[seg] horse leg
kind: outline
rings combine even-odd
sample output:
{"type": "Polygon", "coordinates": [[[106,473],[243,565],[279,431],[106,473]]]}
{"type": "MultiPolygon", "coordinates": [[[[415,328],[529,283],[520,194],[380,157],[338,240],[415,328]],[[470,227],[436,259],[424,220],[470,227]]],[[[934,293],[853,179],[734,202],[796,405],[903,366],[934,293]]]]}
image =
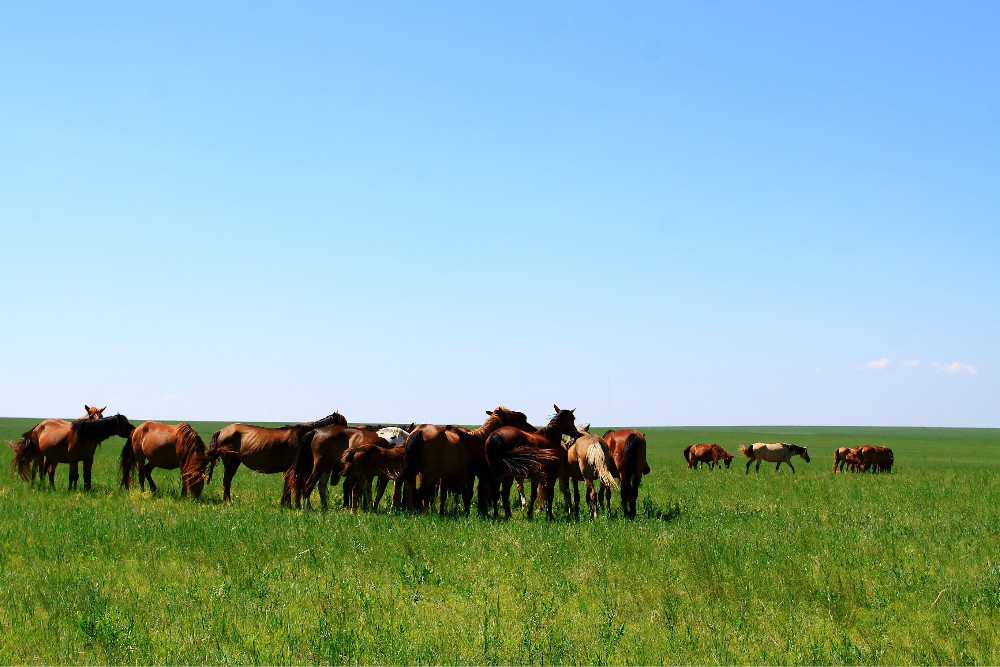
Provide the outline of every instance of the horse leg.
{"type": "Polygon", "coordinates": [[[69,480],[68,490],[75,490],[76,488],[79,477],[79,470],[77,461],[73,461],[70,465],[69,480]]]}
{"type": "Polygon", "coordinates": [[[575,520],[579,520],[579,495],[578,480],[573,479],[572,483],[573,491],[573,512],[575,520]]]}
{"type": "Polygon", "coordinates": [[[596,494],[592,480],[586,479],[585,481],[588,505],[591,511],[591,515],[592,520],[596,520],[598,516],[598,508],[596,494]]]}
{"type": "Polygon", "coordinates": [[[51,488],[55,489],[54,480],[57,463],[46,463],[43,469],[43,475],[47,474],[49,478],[51,488]]]}
{"type": "Polygon", "coordinates": [[[752,463],[753,463],[753,459],[749,459],[746,464],[746,474],[750,473],[749,472],[749,469],[752,463]]]}
{"type": "Polygon", "coordinates": [[[781,463],[781,461],[778,461],[776,467],[776,473],[780,467],[781,463]]]}
{"type": "Polygon", "coordinates": [[[91,491],[93,458],[83,459],[84,491],[91,491]]]}
{"type": "Polygon", "coordinates": [[[755,468],[755,470],[758,474],[759,472],[761,460],[758,459],[755,468]]]}
{"type": "Polygon", "coordinates": [[[530,481],[530,495],[527,507],[527,519],[533,519],[534,507],[539,494],[538,493],[538,485],[533,478],[530,481]]]}
{"type": "Polygon", "coordinates": [[[526,498],[523,487],[524,481],[523,479],[515,479],[516,486],[519,497],[519,507],[524,507],[526,503],[526,498]]]}
{"type": "MultiPolygon", "coordinates": [[[[510,489],[513,482],[511,481],[507,481],[503,483],[501,490],[500,497],[502,502],[504,511],[505,519],[511,519],[511,506],[509,500],[510,489]]],[[[531,515],[531,506],[529,505],[528,509],[529,519],[531,515]]],[[[532,491],[531,497],[533,503],[534,501],[535,495],[532,491]]]]}
{"type": "Polygon", "coordinates": [[[241,462],[238,458],[223,458],[224,469],[223,488],[224,488],[223,501],[226,505],[230,502],[231,496],[231,482],[238,469],[241,462]]]}
{"type": "Polygon", "coordinates": [[[383,496],[389,481],[389,478],[380,476],[377,483],[374,500],[372,504],[372,512],[377,511],[380,501],[383,496]]]}
{"type": "Polygon", "coordinates": [[[151,493],[156,495],[157,491],[157,488],[153,481],[151,474],[151,471],[154,467],[147,462],[144,469],[144,473],[147,480],[149,484],[151,493]]]}
{"type": "Polygon", "coordinates": [[[792,465],[790,461],[785,462],[792,471],[794,475],[795,472],[794,468],[792,465]]]}

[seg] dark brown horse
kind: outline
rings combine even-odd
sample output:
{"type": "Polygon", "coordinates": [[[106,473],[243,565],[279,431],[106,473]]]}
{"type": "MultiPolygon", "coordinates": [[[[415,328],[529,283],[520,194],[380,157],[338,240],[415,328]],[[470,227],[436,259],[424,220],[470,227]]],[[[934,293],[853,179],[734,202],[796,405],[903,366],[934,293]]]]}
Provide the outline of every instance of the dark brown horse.
{"type": "MultiPolygon", "coordinates": [[[[318,421],[272,428],[241,424],[232,424],[213,434],[206,454],[211,459],[207,481],[210,481],[217,460],[221,458],[224,466],[223,501],[227,504],[230,500],[231,482],[241,463],[252,470],[267,474],[284,473],[285,481],[281,503],[284,507],[292,504],[294,465],[298,456],[300,441],[304,435],[315,429],[332,424],[347,425],[346,420],[340,413],[336,412],[318,421]]],[[[295,504],[299,504],[298,493],[295,504]]]]}
{"type": "MultiPolygon", "coordinates": [[[[303,436],[294,469],[294,479],[297,492],[303,496],[307,502],[314,488],[319,490],[322,510],[327,508],[327,492],[328,480],[335,484],[339,481],[339,473],[343,467],[342,457],[348,450],[367,444],[386,447],[391,447],[388,441],[381,437],[376,429],[369,427],[357,427],[353,428],[337,424],[331,424],[311,431],[303,436]],[[337,476],[330,481],[332,473],[337,476]]],[[[355,478],[344,482],[344,507],[349,504],[355,478]]]]}
{"type": "Polygon", "coordinates": [[[83,418],[68,422],[57,419],[45,420],[23,435],[19,443],[9,443],[15,454],[10,467],[26,481],[32,481],[36,470],[44,470],[50,475],[50,482],[54,488],[54,474],[58,463],[70,463],[69,489],[75,489],[79,478],[78,465],[82,461],[84,470],[84,490],[90,490],[93,460],[96,449],[104,440],[115,435],[127,438],[135,427],[122,415],[118,414],[107,418],[83,418]]]}
{"type": "MultiPolygon", "coordinates": [[[[528,519],[533,518],[535,502],[540,497],[548,518],[553,519],[552,504],[556,482],[567,464],[567,451],[562,444],[562,435],[578,438],[579,432],[575,424],[574,410],[563,410],[554,405],[555,414],[545,428],[529,432],[510,426],[504,426],[490,435],[486,442],[486,454],[489,459],[498,460],[507,452],[515,450],[526,451],[537,450],[545,456],[525,476],[532,482],[527,509],[528,519]]],[[[518,472],[512,470],[503,474],[495,472],[495,484],[499,485],[499,494],[493,493],[494,516],[497,516],[497,501],[502,500],[506,517],[510,517],[509,491],[518,472]]]]}
{"type": "Polygon", "coordinates": [[[465,513],[469,515],[474,484],[477,477],[480,482],[480,512],[485,512],[485,504],[491,491],[492,474],[486,458],[485,443],[487,437],[499,428],[512,424],[528,426],[527,419],[523,413],[500,406],[493,410],[480,428],[471,430],[456,426],[419,425],[412,429],[405,446],[406,464],[403,475],[407,507],[422,509],[433,501],[433,492],[441,485],[440,514],[444,515],[448,491],[452,491],[461,495],[465,513]],[[423,479],[418,487],[418,476],[423,479]]]}
{"type": "Polygon", "coordinates": [[[726,468],[729,468],[734,456],[723,448],[715,443],[701,443],[690,445],[684,449],[684,456],[688,464],[689,469],[696,468],[708,463],[711,469],[717,466],[721,469],[723,461],[726,468]]]}
{"type": "Polygon", "coordinates": [[[384,446],[380,443],[363,443],[357,447],[351,448],[344,452],[342,459],[342,468],[339,475],[345,479],[345,488],[354,488],[352,510],[360,507],[363,511],[376,510],[389,480],[395,481],[392,506],[397,509],[401,504],[401,486],[398,482],[402,476],[406,461],[405,446],[384,446]],[[380,479],[374,502],[372,496],[372,483],[375,478],[380,479]]]}
{"type": "Polygon", "coordinates": [[[199,498],[205,482],[206,472],[210,459],[205,453],[205,445],[202,439],[188,423],[172,425],[149,421],[139,425],[132,433],[122,450],[120,458],[121,487],[127,489],[137,467],[140,490],[145,490],[145,481],[149,482],[151,492],[155,494],[157,490],[150,473],[153,468],[181,469],[181,496],[186,496],[189,491],[194,498],[199,498]]]}
{"type": "MultiPolygon", "coordinates": [[[[643,475],[651,472],[646,459],[647,449],[645,435],[634,429],[627,428],[616,430],[608,430],[603,437],[607,443],[618,470],[621,489],[622,510],[626,518],[634,519],[636,515],[636,504],[643,475]]],[[[602,484],[600,495],[610,512],[611,490],[602,484]]]]}

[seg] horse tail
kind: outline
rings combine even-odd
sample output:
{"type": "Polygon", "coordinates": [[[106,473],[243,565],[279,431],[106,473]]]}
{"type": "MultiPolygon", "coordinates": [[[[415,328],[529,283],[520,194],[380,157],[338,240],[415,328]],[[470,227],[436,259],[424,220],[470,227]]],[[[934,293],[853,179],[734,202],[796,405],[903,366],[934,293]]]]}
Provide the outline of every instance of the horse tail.
{"type": "Polygon", "coordinates": [[[295,463],[288,472],[290,483],[297,492],[302,493],[307,480],[311,474],[314,462],[312,448],[311,444],[315,436],[316,430],[310,430],[301,436],[299,443],[299,448],[295,463]]]}
{"type": "Polygon", "coordinates": [[[357,448],[348,448],[341,457],[341,471],[338,473],[339,477],[347,478],[354,465],[357,454],[363,450],[368,452],[370,448],[364,445],[357,448]]]}
{"type": "Polygon", "coordinates": [[[211,438],[206,454],[209,458],[210,461],[208,466],[206,478],[206,485],[210,483],[214,470],[215,466],[220,455],[218,448],[218,440],[221,431],[216,431],[211,438]]]}
{"type": "Polygon", "coordinates": [[[120,472],[120,482],[119,489],[123,488],[128,489],[136,467],[136,459],[134,451],[133,441],[134,431],[127,437],[121,452],[119,464],[120,472]]]}
{"type": "Polygon", "coordinates": [[[207,479],[205,469],[208,462],[214,460],[207,456],[204,441],[196,431],[187,423],[182,423],[178,427],[182,478],[190,489],[207,479]]]}
{"type": "Polygon", "coordinates": [[[602,441],[593,444],[588,450],[587,455],[588,461],[594,468],[597,472],[600,479],[603,484],[615,490],[619,490],[619,485],[612,470],[615,466],[614,462],[606,443],[602,441]]]}
{"type": "Polygon", "coordinates": [[[754,458],[753,452],[753,448],[752,444],[749,448],[744,443],[740,443],[740,449],[741,453],[747,458],[754,458]]]}
{"type": "MultiPolygon", "coordinates": [[[[627,436],[622,452],[623,462],[622,469],[629,475],[633,474],[638,455],[643,448],[644,440],[643,436],[636,433],[632,433],[627,436]]],[[[687,458],[687,453],[690,447],[685,450],[685,458],[687,458]]]]}
{"type": "Polygon", "coordinates": [[[424,445],[424,436],[421,428],[416,428],[409,436],[406,440],[404,447],[406,462],[403,472],[403,479],[409,479],[415,477],[423,451],[424,445]]]}
{"type": "Polygon", "coordinates": [[[24,481],[31,481],[31,471],[32,461],[38,457],[40,453],[39,443],[33,434],[33,430],[23,433],[22,438],[18,443],[10,442],[8,444],[14,452],[15,456],[11,463],[11,471],[12,475],[19,475],[24,481]]]}
{"type": "Polygon", "coordinates": [[[692,449],[693,445],[688,445],[683,451],[683,455],[686,461],[690,464],[690,450],[692,449]]]}

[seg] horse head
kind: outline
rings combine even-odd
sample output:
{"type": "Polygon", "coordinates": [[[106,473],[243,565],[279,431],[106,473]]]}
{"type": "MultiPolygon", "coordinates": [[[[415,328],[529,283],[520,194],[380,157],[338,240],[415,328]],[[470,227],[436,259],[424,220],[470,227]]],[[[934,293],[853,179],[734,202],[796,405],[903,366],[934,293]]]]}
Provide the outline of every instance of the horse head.
{"type": "Polygon", "coordinates": [[[734,455],[728,453],[724,455],[724,463],[726,468],[728,469],[734,457],[734,455]]]}
{"type": "Polygon", "coordinates": [[[115,425],[116,429],[114,434],[127,439],[135,429],[136,427],[123,415],[119,413],[113,417],[116,421],[115,425]]]}
{"type": "Polygon", "coordinates": [[[575,424],[575,409],[565,410],[561,409],[556,405],[554,405],[555,414],[550,421],[548,426],[554,426],[558,428],[560,433],[574,437],[578,437],[580,433],[575,424]]]}
{"type": "Polygon", "coordinates": [[[85,408],[86,414],[81,418],[90,419],[98,419],[103,418],[103,414],[107,407],[102,408],[98,408],[93,406],[89,406],[85,404],[85,408]]]}
{"type": "Polygon", "coordinates": [[[499,420],[501,426],[512,426],[521,430],[530,431],[532,428],[527,420],[526,415],[522,412],[512,410],[504,406],[499,406],[492,411],[486,413],[492,417],[499,420]]]}

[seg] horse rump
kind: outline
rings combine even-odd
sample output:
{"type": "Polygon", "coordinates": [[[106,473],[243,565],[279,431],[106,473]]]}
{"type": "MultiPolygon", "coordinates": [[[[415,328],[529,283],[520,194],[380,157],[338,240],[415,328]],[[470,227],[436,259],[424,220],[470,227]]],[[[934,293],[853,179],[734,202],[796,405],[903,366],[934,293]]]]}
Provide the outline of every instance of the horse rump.
{"type": "Polygon", "coordinates": [[[754,458],[753,449],[752,443],[748,449],[745,443],[740,443],[740,449],[741,453],[747,458],[754,458]]]}
{"type": "Polygon", "coordinates": [[[24,433],[21,440],[17,442],[8,442],[9,447],[14,451],[14,458],[11,462],[11,471],[12,475],[18,475],[25,481],[31,481],[32,473],[32,465],[40,456],[40,449],[38,441],[34,436],[33,430],[24,433]]]}
{"type": "Polygon", "coordinates": [[[119,488],[129,489],[132,480],[137,466],[132,439],[134,434],[134,430],[127,438],[120,455],[119,465],[120,475],[120,483],[119,488]]]}

